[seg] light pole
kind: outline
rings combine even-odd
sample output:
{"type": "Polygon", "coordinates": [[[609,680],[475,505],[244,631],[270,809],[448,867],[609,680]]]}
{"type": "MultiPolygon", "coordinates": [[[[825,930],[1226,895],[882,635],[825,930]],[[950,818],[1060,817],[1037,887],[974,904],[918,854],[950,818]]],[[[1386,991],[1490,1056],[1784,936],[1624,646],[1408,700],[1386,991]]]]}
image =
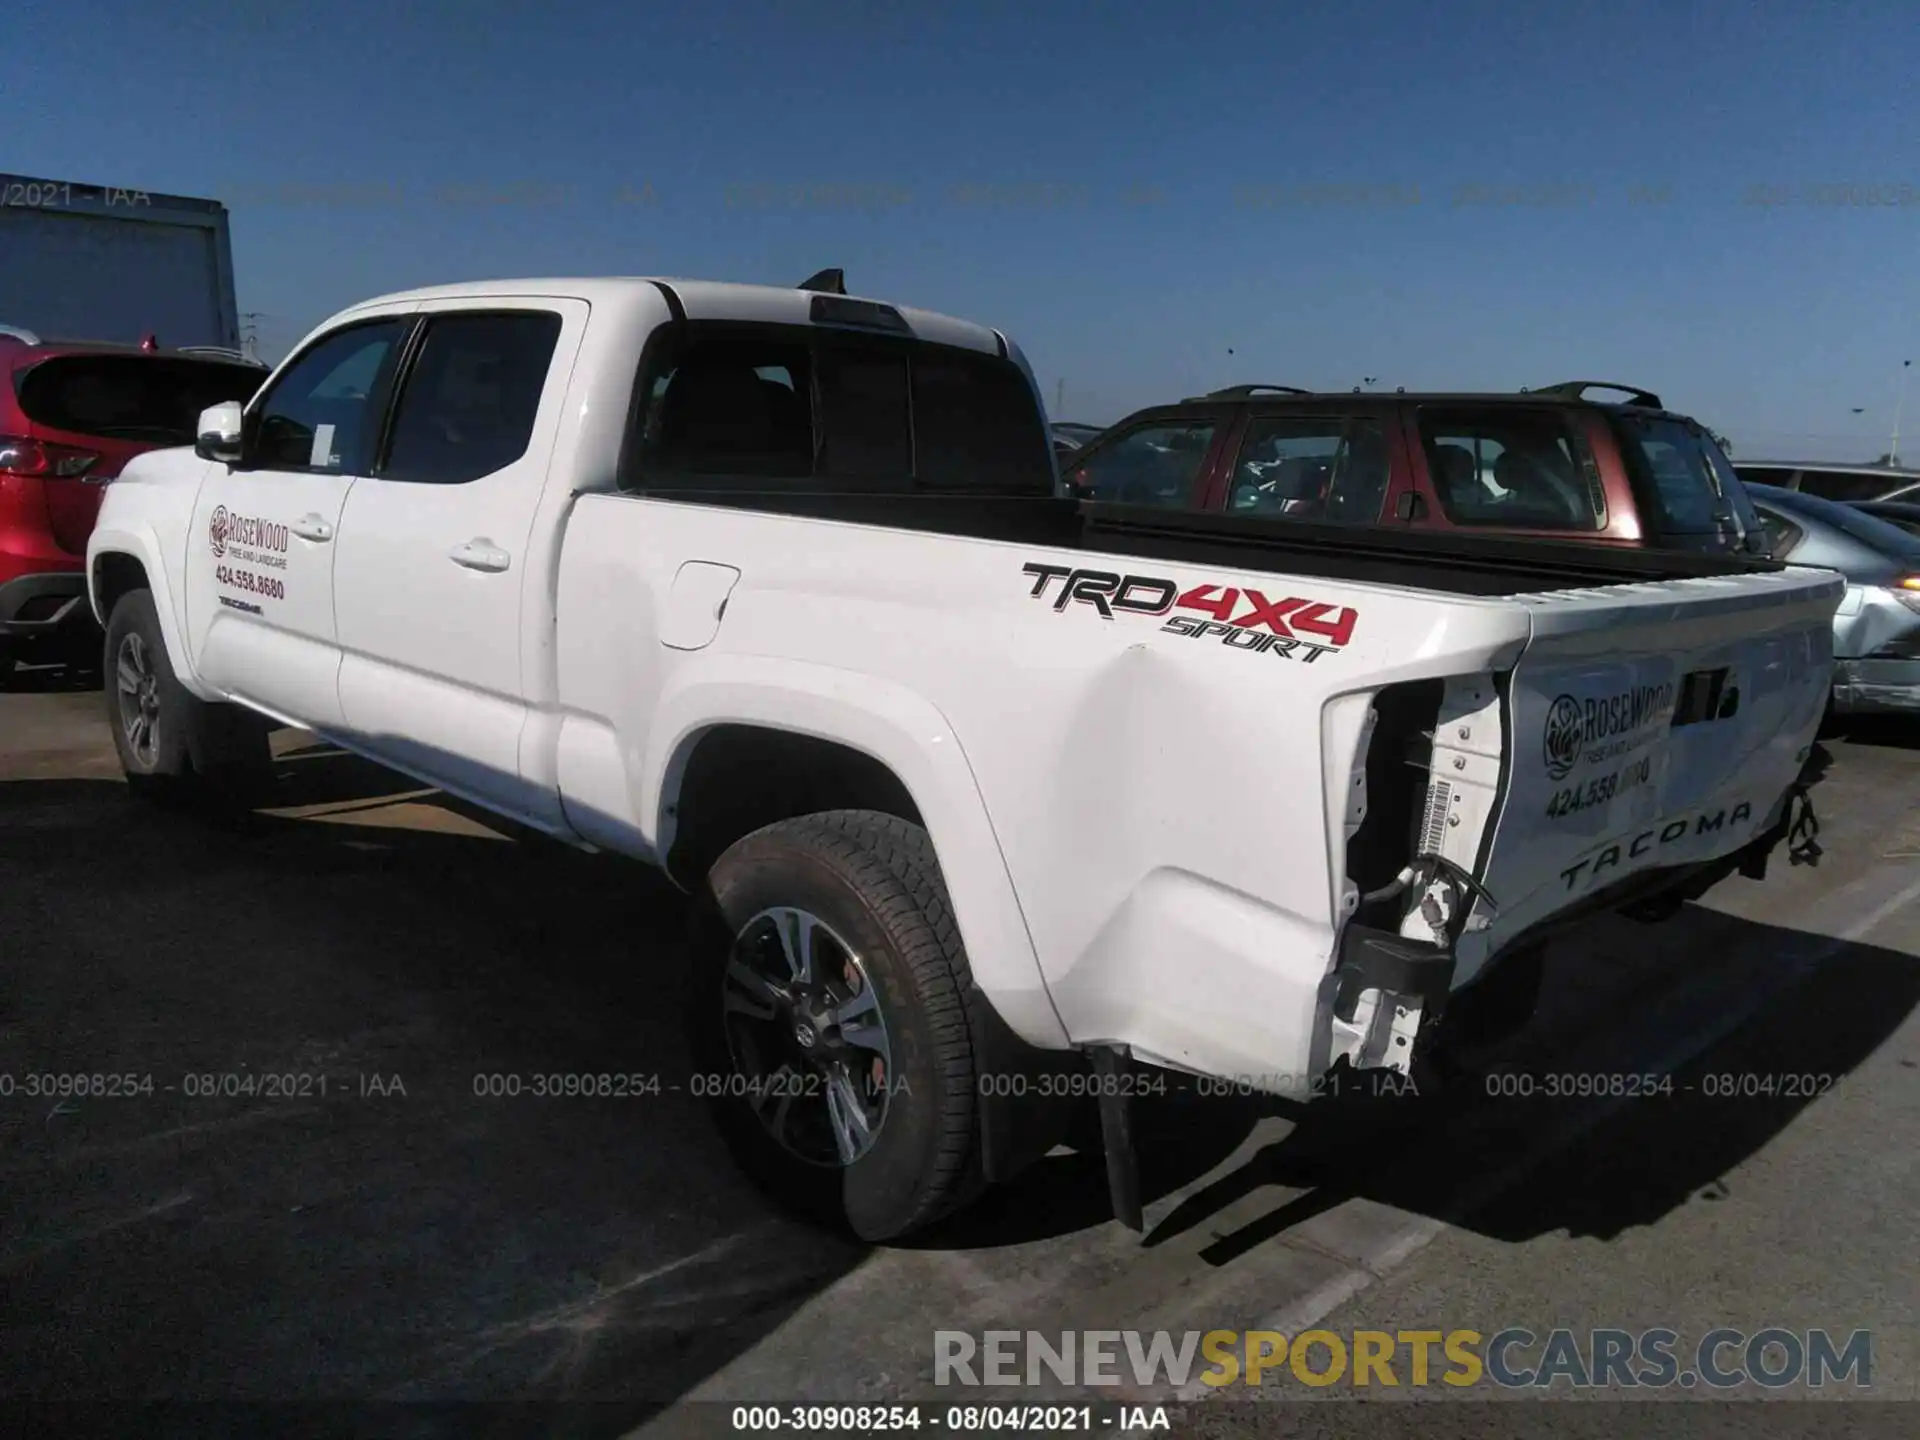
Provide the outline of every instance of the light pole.
{"type": "Polygon", "coordinates": [[[1907,376],[1911,361],[1906,359],[1902,364],[1892,435],[1888,460],[1890,467],[1898,467],[1899,463],[1898,445],[1907,376]]]}
{"type": "Polygon", "coordinates": [[[243,321],[243,353],[253,360],[258,361],[258,350],[257,335],[258,321],[269,317],[263,312],[244,312],[239,318],[243,321]]]}

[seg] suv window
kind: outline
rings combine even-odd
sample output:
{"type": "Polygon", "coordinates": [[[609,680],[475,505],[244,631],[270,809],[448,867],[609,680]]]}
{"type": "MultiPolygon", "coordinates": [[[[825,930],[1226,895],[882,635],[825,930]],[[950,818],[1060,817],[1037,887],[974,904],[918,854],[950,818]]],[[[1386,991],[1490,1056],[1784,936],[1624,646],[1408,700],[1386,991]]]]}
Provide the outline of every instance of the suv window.
{"type": "Polygon", "coordinates": [[[864,493],[951,493],[1050,496],[1056,487],[1051,445],[1033,389],[1013,361],[927,342],[848,334],[819,327],[696,322],[685,327],[647,359],[635,457],[621,481],[628,489],[698,476],[701,488],[812,490],[857,490],[864,493]]]}
{"type": "Polygon", "coordinates": [[[1780,511],[1763,506],[1759,508],[1760,519],[1773,559],[1785,559],[1804,537],[1804,530],[1789,519],[1780,511]]]}
{"type": "Polygon", "coordinates": [[[368,474],[379,416],[378,401],[397,361],[400,343],[410,327],[408,318],[398,317],[354,325],[327,335],[308,349],[281,375],[248,420],[253,431],[252,463],[265,468],[308,470],[346,474],[368,474]]]}
{"type": "Polygon", "coordinates": [[[47,358],[26,371],[18,383],[19,405],[29,423],[72,433],[169,445],[193,444],[200,411],[225,401],[247,402],[267,375],[260,368],[212,361],[143,356],[74,354],[47,358]]]}
{"type": "Polygon", "coordinates": [[[1251,420],[1239,454],[1228,501],[1229,511],[1287,515],[1301,518],[1377,522],[1390,479],[1383,427],[1373,418],[1268,417],[1251,420]]]}
{"type": "Polygon", "coordinates": [[[1744,547],[1749,553],[1772,554],[1767,533],[1744,483],[1719,443],[1708,433],[1702,433],[1700,443],[1702,452],[1709,463],[1720,493],[1731,507],[1743,536],[1744,547]]]}
{"type": "Polygon", "coordinates": [[[1644,512],[1642,519],[1647,531],[1669,535],[1697,535],[1717,533],[1734,509],[1732,498],[1723,496],[1723,477],[1713,461],[1725,462],[1716,445],[1696,429],[1678,420],[1616,415],[1613,426],[1635,491],[1644,512]]]}
{"type": "Polygon", "coordinates": [[[1421,408],[1419,426],[1431,480],[1446,516],[1456,525],[1597,532],[1606,525],[1605,500],[1585,449],[1558,412],[1510,407],[1478,409],[1421,408]]]}
{"type": "Polygon", "coordinates": [[[562,322],[558,314],[545,311],[512,312],[440,314],[428,319],[424,339],[402,383],[383,478],[400,481],[448,484],[466,483],[506,467],[526,454],[562,322]]]}
{"type": "Polygon", "coordinates": [[[1145,423],[1100,445],[1094,454],[1074,465],[1070,472],[1071,485],[1081,495],[1104,502],[1184,508],[1193,502],[1195,481],[1210,450],[1217,428],[1215,422],[1172,420],[1145,423]]]}
{"type": "Polygon", "coordinates": [[[1745,483],[1766,485],[1778,488],[1792,488],[1790,483],[1796,471],[1788,468],[1758,467],[1736,464],[1735,471],[1745,483]]]}
{"type": "Polygon", "coordinates": [[[1897,487],[1898,477],[1839,471],[1827,471],[1806,469],[1801,471],[1801,479],[1797,488],[1804,493],[1836,501],[1867,500],[1879,498],[1897,487]]]}

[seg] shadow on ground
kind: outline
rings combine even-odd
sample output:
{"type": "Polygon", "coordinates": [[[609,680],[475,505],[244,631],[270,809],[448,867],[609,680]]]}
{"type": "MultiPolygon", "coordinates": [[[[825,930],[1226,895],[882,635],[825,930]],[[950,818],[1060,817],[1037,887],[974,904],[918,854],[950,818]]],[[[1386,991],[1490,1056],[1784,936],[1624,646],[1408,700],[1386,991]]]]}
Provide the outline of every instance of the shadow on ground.
{"type": "MultiPolygon", "coordinates": [[[[747,1347],[862,1256],[860,1248],[785,1222],[739,1182],[690,1094],[680,1041],[679,897],[644,867],[561,850],[370,825],[263,819],[229,827],[136,806],[117,783],[61,780],[0,786],[0,1074],[86,1076],[85,1095],[30,1094],[19,1080],[0,1101],[0,1282],[8,1296],[0,1390],[18,1398],[607,1399],[597,1419],[615,1434],[747,1347]],[[535,1077],[571,1075],[624,1096],[535,1098],[535,1077]]],[[[321,804],[357,786],[322,758],[290,764],[280,805],[321,804]]],[[[389,794],[408,783],[353,762],[389,794]]]]}
{"type": "Polygon", "coordinates": [[[1584,1058],[1566,1067],[1586,1075],[1642,1075],[1629,1096],[1547,1097],[1556,1061],[1543,1049],[1465,1080],[1449,1093],[1412,1099],[1359,1096],[1314,1105],[1293,1132],[1181,1206],[1148,1241],[1161,1244],[1262,1186],[1291,1187],[1306,1193],[1215,1239],[1202,1254],[1221,1265],[1352,1197],[1363,1197],[1514,1243],[1557,1232],[1609,1240],[1634,1227],[1652,1225],[1683,1205],[1725,1197],[1726,1178],[1885,1043],[1920,1001],[1920,973],[1912,956],[1861,943],[1826,940],[1690,906],[1663,937],[1695,955],[1763,956],[1820,945],[1821,961],[1722,1041],[1670,1073],[1584,1058]],[[1514,1183],[1496,1187],[1488,1181],[1511,1169],[1514,1183]],[[1516,1166],[1532,1153],[1539,1163],[1516,1166]]]}
{"type": "MultiPolygon", "coordinates": [[[[38,779],[0,786],[0,1074],[79,1074],[119,1095],[0,1097],[0,1280],[10,1297],[0,1392],[44,1398],[605,1399],[590,1433],[619,1433],[752,1346],[863,1258],[862,1248],[790,1221],[740,1182],[690,1091],[681,1024],[680,896],[644,867],[560,848],[381,825],[363,808],[312,821],[256,816],[230,825],[138,807],[115,783],[38,779]],[[510,1076],[528,1093],[540,1076],[608,1076],[625,1098],[490,1096],[510,1076]]],[[[1556,1229],[1609,1236],[1686,1204],[1789,1124],[1808,1099],[1731,1102],[1694,1093],[1634,1101],[1499,1201],[1462,1215],[1459,1197],[1565,1121],[1566,1102],[1489,1098],[1470,1089],[1442,1096],[1322,1100],[1311,1106],[1174,1097],[1141,1106],[1148,1201],[1173,1195],[1220,1166],[1264,1115],[1295,1117],[1295,1130],[1178,1204],[1150,1244],[1199,1227],[1264,1185],[1311,1191],[1212,1241],[1204,1256],[1218,1266],[1349,1196],[1366,1196],[1516,1240],[1556,1229]]],[[[1920,998],[1911,957],[1847,945],[1687,1075],[1736,1069],[1843,1075],[1878,1046],[1920,998]]],[[[1595,943],[1618,951],[1605,986],[1550,980],[1542,1033],[1564,1043],[1666,1002],[1676,954],[1758,955],[1807,938],[1692,907],[1651,948],[1623,922],[1595,943]]],[[[1111,1221],[1091,1114],[1073,1153],[1052,1157],[922,1242],[928,1248],[996,1247],[1067,1235],[1111,1221]]],[[[415,791],[413,783],[330,750],[283,755],[275,808],[339,807],[415,791]]]]}
{"type": "Polygon", "coordinates": [[[1843,721],[1837,728],[1837,735],[1849,743],[1895,749],[1920,750],[1920,715],[1910,716],[1882,716],[1860,717],[1843,721]]]}

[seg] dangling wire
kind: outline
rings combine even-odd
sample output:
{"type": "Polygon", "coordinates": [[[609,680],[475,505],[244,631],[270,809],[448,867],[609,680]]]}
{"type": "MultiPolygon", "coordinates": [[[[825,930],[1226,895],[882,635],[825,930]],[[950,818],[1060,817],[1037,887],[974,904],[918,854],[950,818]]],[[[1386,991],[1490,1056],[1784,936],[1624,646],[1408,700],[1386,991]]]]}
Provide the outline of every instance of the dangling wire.
{"type": "Polygon", "coordinates": [[[1810,794],[1805,786],[1797,785],[1790,791],[1789,805],[1797,809],[1787,833],[1790,864],[1795,865],[1816,865],[1824,852],[1817,839],[1820,828],[1810,794]]]}

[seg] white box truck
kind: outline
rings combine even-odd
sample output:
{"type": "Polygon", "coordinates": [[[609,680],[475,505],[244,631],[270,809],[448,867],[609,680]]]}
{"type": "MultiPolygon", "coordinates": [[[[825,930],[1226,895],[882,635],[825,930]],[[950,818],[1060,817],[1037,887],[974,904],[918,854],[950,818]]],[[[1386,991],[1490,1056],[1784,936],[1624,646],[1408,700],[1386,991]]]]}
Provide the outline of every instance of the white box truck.
{"type": "Polygon", "coordinates": [[[212,347],[237,350],[240,344],[227,209],[217,201],[0,173],[0,325],[51,339],[139,343],[151,335],[166,350],[212,347]]]}

